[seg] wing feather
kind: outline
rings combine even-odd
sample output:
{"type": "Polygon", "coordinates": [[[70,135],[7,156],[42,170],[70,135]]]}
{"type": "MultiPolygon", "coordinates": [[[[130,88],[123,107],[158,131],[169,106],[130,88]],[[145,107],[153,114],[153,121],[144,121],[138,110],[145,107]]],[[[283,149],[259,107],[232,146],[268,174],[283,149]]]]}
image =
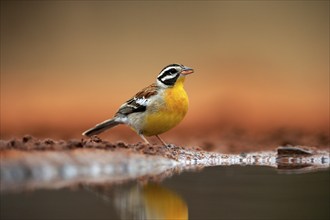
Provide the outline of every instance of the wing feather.
{"type": "Polygon", "coordinates": [[[121,106],[116,114],[126,115],[126,116],[132,113],[141,112],[142,112],[146,111],[146,109],[151,97],[158,94],[158,87],[155,83],[143,89],[139,92],[133,97],[127,101],[121,106]]]}

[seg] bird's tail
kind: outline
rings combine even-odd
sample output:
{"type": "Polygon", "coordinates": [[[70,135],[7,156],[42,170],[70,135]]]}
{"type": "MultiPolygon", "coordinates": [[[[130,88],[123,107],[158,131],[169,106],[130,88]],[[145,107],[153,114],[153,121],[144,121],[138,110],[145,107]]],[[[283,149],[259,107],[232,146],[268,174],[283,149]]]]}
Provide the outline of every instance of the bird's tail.
{"type": "Polygon", "coordinates": [[[106,130],[118,125],[119,124],[121,124],[121,122],[119,122],[114,118],[105,121],[99,124],[98,124],[94,127],[82,133],[82,135],[84,135],[90,137],[94,135],[96,135],[105,131],[106,130]]]}

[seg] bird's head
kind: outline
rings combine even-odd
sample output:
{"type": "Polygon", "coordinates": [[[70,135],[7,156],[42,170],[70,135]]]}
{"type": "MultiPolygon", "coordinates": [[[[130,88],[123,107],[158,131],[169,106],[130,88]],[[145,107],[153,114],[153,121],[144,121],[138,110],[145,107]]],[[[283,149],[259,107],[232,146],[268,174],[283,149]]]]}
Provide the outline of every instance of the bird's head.
{"type": "Polygon", "coordinates": [[[184,77],[189,74],[193,73],[195,71],[191,68],[180,64],[171,64],[163,68],[157,78],[157,83],[160,85],[168,87],[174,86],[179,77],[184,77]]]}

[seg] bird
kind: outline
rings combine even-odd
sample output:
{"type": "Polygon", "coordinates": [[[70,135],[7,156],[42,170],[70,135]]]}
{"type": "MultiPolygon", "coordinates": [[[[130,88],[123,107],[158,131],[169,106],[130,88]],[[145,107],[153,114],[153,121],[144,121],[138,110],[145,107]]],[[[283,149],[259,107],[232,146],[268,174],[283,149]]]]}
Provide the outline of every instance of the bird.
{"type": "Polygon", "coordinates": [[[159,135],[171,129],[180,123],[187,114],[189,102],[187,94],[184,88],[184,82],[186,76],[193,73],[195,69],[179,64],[175,63],[166,66],[161,70],[157,77],[156,82],[142,89],[131,98],[121,105],[113,117],[98,124],[82,133],[82,135],[89,137],[99,134],[109,129],[121,124],[127,125],[135,131],[143,140],[147,144],[151,144],[145,137],[155,136],[165,146],[169,146],[159,135]]]}

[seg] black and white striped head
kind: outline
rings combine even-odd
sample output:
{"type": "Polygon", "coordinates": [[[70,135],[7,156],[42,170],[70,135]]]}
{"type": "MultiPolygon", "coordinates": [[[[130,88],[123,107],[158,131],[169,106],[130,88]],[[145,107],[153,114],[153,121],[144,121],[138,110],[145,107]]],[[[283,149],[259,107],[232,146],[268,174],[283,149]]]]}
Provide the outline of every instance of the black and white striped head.
{"type": "Polygon", "coordinates": [[[161,70],[160,74],[158,75],[157,80],[158,84],[168,87],[170,87],[174,85],[179,77],[182,76],[184,76],[190,74],[194,72],[193,69],[180,64],[170,64],[161,70]]]}

